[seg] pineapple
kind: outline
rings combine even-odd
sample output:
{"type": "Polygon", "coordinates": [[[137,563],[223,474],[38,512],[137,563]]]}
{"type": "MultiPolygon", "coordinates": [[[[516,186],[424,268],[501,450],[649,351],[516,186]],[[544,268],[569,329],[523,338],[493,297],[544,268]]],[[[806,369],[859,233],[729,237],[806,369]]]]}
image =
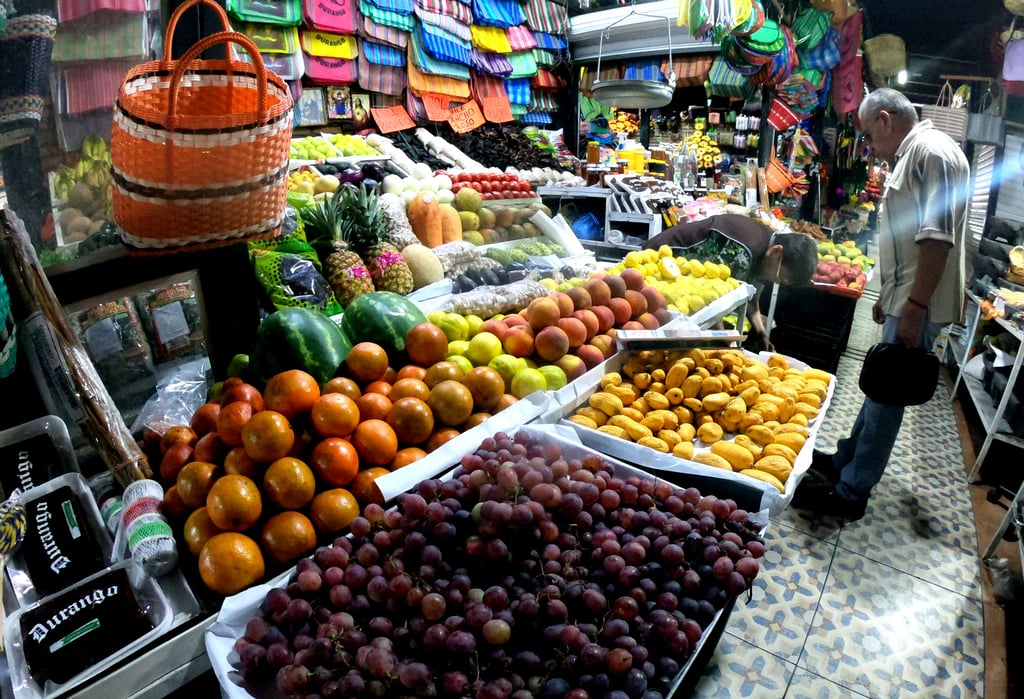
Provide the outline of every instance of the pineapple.
{"type": "Polygon", "coordinates": [[[353,225],[348,238],[350,245],[365,261],[377,289],[405,295],[414,290],[413,275],[404,258],[396,246],[386,241],[388,225],[384,212],[378,205],[378,197],[361,185],[359,191],[355,192],[347,188],[342,197],[343,220],[353,225]]]}
{"type": "Polygon", "coordinates": [[[333,290],[338,301],[344,307],[348,306],[356,297],[375,290],[372,277],[362,258],[348,246],[353,225],[343,217],[343,196],[340,189],[320,203],[301,212],[308,238],[311,242],[327,245],[331,251],[323,262],[324,275],[333,290]]]}

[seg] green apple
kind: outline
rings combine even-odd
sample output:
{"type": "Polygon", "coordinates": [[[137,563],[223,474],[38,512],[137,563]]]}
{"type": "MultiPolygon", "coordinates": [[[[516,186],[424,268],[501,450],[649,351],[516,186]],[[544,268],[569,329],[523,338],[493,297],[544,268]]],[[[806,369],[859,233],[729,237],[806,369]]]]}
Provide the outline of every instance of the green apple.
{"type": "Polygon", "coordinates": [[[547,383],[545,377],[538,369],[526,368],[516,373],[512,380],[511,388],[512,395],[520,399],[536,391],[542,391],[547,389],[547,383]]]}
{"type": "Polygon", "coordinates": [[[229,362],[226,369],[226,373],[228,377],[241,377],[246,374],[250,366],[250,358],[248,354],[240,353],[233,356],[229,362]]]}
{"type": "Polygon", "coordinates": [[[479,332],[470,339],[468,348],[464,355],[476,366],[481,366],[488,365],[491,360],[503,353],[503,348],[501,340],[495,335],[489,332],[479,332]]]}
{"type": "Polygon", "coordinates": [[[471,338],[477,334],[484,322],[484,319],[477,315],[472,314],[464,316],[469,326],[469,337],[471,338]]]}
{"type": "Polygon", "coordinates": [[[448,348],[447,355],[453,355],[464,356],[469,348],[469,342],[465,340],[456,340],[448,343],[448,348]]]}
{"type": "Polygon", "coordinates": [[[508,354],[502,354],[492,359],[488,364],[489,367],[496,370],[502,377],[505,383],[506,388],[506,392],[510,392],[513,378],[519,371],[526,368],[525,361],[521,358],[508,354]]]}
{"type": "Polygon", "coordinates": [[[538,368],[538,370],[545,378],[547,390],[558,390],[567,384],[567,378],[565,373],[562,369],[555,365],[546,365],[538,368]]]}
{"type": "Polygon", "coordinates": [[[468,340],[469,336],[469,324],[465,317],[457,313],[445,313],[445,315],[434,323],[443,331],[450,342],[462,340],[463,341],[468,340]]]}
{"type": "Polygon", "coordinates": [[[454,354],[446,357],[446,360],[455,364],[465,373],[467,373],[474,368],[472,363],[466,356],[454,354]]]}

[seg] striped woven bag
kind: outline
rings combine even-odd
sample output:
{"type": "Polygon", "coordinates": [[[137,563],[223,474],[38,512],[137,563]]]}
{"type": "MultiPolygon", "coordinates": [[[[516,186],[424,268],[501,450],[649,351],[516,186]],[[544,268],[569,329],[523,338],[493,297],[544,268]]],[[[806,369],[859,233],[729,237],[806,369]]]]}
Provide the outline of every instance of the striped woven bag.
{"type": "Polygon", "coordinates": [[[279,233],[285,213],[293,102],[287,86],[279,76],[267,71],[255,44],[243,34],[225,31],[201,39],[178,60],[170,60],[173,30],[184,9],[202,3],[216,8],[226,28],[229,20],[212,0],[190,0],[177,9],[168,25],[164,59],[140,64],[126,74],[116,102],[111,141],[114,216],[123,242],[135,252],[174,252],[232,244],[243,240],[273,237],[279,233]],[[232,58],[199,60],[202,51],[219,44],[241,46],[250,56],[252,63],[232,58]]]}

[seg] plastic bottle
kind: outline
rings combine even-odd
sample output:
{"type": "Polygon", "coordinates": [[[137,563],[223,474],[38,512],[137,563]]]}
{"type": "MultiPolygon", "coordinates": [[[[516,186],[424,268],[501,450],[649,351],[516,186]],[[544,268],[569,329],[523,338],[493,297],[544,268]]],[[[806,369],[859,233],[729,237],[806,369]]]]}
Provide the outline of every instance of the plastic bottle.
{"type": "Polygon", "coordinates": [[[743,172],[744,188],[745,197],[744,198],[744,205],[749,208],[757,207],[758,201],[757,170],[756,160],[752,158],[748,158],[743,172]]]}

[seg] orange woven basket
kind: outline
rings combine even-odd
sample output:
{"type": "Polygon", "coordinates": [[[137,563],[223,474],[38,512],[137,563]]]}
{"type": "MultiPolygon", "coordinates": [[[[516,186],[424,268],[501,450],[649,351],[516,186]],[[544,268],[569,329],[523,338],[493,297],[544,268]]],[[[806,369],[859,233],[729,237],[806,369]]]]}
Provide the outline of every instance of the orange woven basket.
{"type": "Polygon", "coordinates": [[[765,169],[765,176],[766,186],[769,192],[774,193],[779,193],[793,186],[795,181],[792,175],[780,161],[773,157],[769,161],[765,169]]]}
{"type": "MultiPolygon", "coordinates": [[[[198,3],[216,5],[208,0],[194,0],[180,7],[168,26],[164,60],[144,63],[130,70],[122,83],[115,109],[111,148],[114,189],[114,215],[123,243],[135,251],[154,253],[206,248],[278,235],[284,218],[292,118],[292,101],[286,85],[277,75],[267,71],[255,44],[243,34],[223,31],[199,40],[177,62],[169,59],[172,33],[181,11],[198,3]],[[229,45],[229,59],[198,60],[201,52],[217,44],[229,45]],[[248,51],[252,64],[231,57],[232,43],[248,51]]],[[[225,26],[228,16],[218,7],[225,26]]]]}

